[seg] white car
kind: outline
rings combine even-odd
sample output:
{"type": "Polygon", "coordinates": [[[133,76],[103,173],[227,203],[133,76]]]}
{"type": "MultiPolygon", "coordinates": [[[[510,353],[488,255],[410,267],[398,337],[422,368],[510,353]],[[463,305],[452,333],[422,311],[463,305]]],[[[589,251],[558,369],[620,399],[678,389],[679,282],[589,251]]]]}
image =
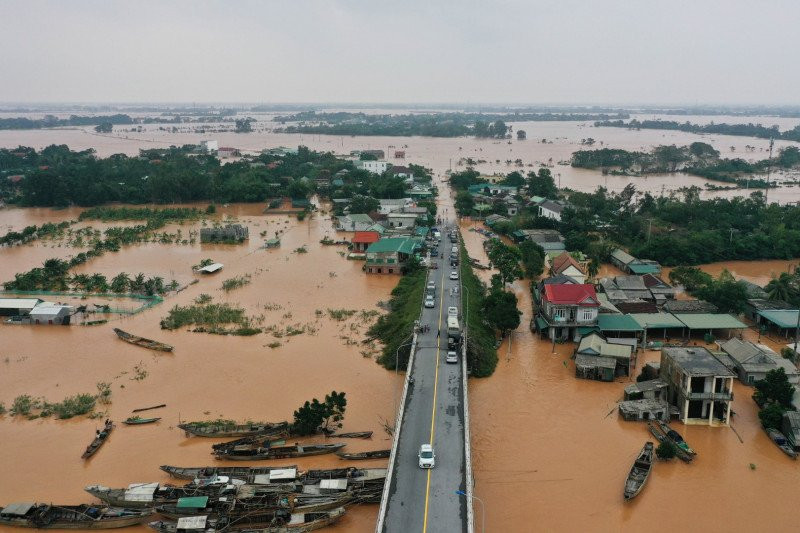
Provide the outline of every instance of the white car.
{"type": "Polygon", "coordinates": [[[418,454],[419,462],[419,467],[423,469],[430,469],[434,468],[435,464],[435,453],[432,445],[428,444],[423,444],[420,446],[420,450],[418,454]]]}
{"type": "Polygon", "coordinates": [[[447,312],[448,310],[448,317],[458,317],[458,308],[454,306],[449,306],[447,312]]]}
{"type": "Polygon", "coordinates": [[[435,302],[434,298],[430,297],[428,297],[425,299],[424,306],[427,308],[434,308],[435,306],[435,302]]]}
{"type": "Polygon", "coordinates": [[[435,290],[436,286],[435,282],[433,281],[429,281],[426,288],[430,290],[435,290]]]}
{"type": "Polygon", "coordinates": [[[459,279],[458,272],[456,271],[451,271],[449,278],[451,280],[457,280],[459,279]]]}
{"type": "Polygon", "coordinates": [[[446,359],[446,363],[458,363],[458,356],[456,351],[447,351],[446,359]]]}

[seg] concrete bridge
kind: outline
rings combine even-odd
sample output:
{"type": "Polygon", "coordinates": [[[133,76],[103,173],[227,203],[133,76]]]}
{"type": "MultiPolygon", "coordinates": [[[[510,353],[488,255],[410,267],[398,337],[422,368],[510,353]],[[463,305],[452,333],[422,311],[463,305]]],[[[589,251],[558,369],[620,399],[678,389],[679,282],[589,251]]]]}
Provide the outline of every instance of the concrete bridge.
{"type": "Polygon", "coordinates": [[[447,308],[453,306],[459,309],[459,322],[465,335],[461,302],[461,280],[449,280],[451,271],[459,271],[459,267],[450,267],[449,252],[453,245],[448,238],[448,227],[442,227],[440,254],[444,258],[433,258],[439,267],[428,271],[428,280],[436,284],[435,307],[422,309],[420,323],[429,326],[429,332],[416,334],[412,340],[411,357],[397,417],[387,482],[385,486],[375,533],[396,533],[473,532],[472,477],[469,442],[469,419],[466,360],[461,349],[458,364],[444,362],[448,349],[447,308]],[[427,470],[419,468],[418,455],[420,444],[431,443],[435,451],[435,468],[427,470]]]}

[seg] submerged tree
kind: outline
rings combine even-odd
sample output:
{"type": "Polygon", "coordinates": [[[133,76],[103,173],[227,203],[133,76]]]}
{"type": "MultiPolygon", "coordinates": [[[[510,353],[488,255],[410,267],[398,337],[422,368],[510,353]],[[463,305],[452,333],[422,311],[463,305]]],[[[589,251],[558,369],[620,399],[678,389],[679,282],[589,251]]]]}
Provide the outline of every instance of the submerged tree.
{"type": "Polygon", "coordinates": [[[315,398],[310,401],[306,401],[299,409],[294,412],[294,421],[292,425],[292,432],[301,436],[314,434],[320,431],[330,431],[336,428],[341,428],[347,403],[344,392],[339,393],[334,391],[326,395],[323,403],[315,398]]]}

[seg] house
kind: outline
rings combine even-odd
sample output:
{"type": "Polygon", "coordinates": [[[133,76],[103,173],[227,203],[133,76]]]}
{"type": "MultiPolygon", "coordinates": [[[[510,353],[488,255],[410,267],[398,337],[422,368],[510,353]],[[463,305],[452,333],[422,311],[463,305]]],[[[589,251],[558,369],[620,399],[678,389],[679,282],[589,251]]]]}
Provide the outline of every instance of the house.
{"type": "MultiPolygon", "coordinates": [[[[605,278],[600,281],[600,285],[612,303],[617,304],[628,301],[642,301],[651,302],[658,306],[663,305],[667,301],[675,298],[675,289],[656,276],[649,274],[643,275],[625,275],[612,278],[605,278]]],[[[640,311],[627,311],[631,313],[640,311]]]]}
{"type": "Polygon", "coordinates": [[[684,314],[697,313],[718,313],[718,308],[714,304],[701,300],[668,300],[662,307],[663,311],[670,313],[680,313],[684,314]]]}
{"type": "Polygon", "coordinates": [[[598,333],[594,332],[581,338],[577,349],[576,350],[576,355],[583,355],[612,358],[615,362],[614,376],[626,376],[630,375],[632,355],[632,350],[631,346],[622,344],[614,344],[607,342],[605,338],[598,333]]]}
{"type": "Polygon", "coordinates": [[[794,411],[786,411],[783,415],[781,431],[796,451],[800,451],[800,412],[794,411]]]}
{"type": "Polygon", "coordinates": [[[616,367],[616,361],[610,357],[603,357],[577,354],[575,357],[575,374],[578,378],[608,382],[613,381],[616,367]]]}
{"type": "Polygon", "coordinates": [[[509,218],[498,214],[493,214],[488,216],[487,216],[484,222],[485,225],[491,228],[495,225],[499,223],[504,223],[511,222],[509,218]]]}
{"type": "Polygon", "coordinates": [[[74,307],[67,305],[60,305],[47,302],[43,302],[32,309],[27,317],[30,324],[69,325],[71,316],[74,311],[74,307]]]}
{"type": "Polygon", "coordinates": [[[537,329],[542,333],[547,332],[547,336],[552,340],[565,339],[579,340],[578,328],[596,325],[598,313],[599,303],[593,286],[588,284],[565,284],[553,285],[544,285],[542,293],[542,299],[536,320],[537,329]]]}
{"type": "Polygon", "coordinates": [[[512,197],[508,197],[503,200],[508,216],[514,216],[518,214],[519,210],[519,201],[512,197]]]}
{"type": "Polygon", "coordinates": [[[412,170],[405,166],[392,166],[389,170],[389,174],[393,176],[412,180],[414,179],[414,175],[412,170]]]}
{"type": "Polygon", "coordinates": [[[657,274],[661,272],[661,267],[656,261],[637,259],[625,251],[620,248],[616,248],[611,254],[610,259],[612,264],[621,270],[627,273],[640,275],[647,274],[657,274]]]}
{"type": "Polygon", "coordinates": [[[380,240],[381,236],[377,231],[356,231],[351,241],[353,252],[361,253],[365,253],[368,247],[372,244],[380,240]]]}
{"type": "Polygon", "coordinates": [[[395,237],[391,238],[383,238],[369,246],[366,251],[366,258],[365,271],[369,273],[386,274],[400,274],[404,265],[420,246],[419,242],[415,239],[406,237],[395,237]]]}
{"type": "Polygon", "coordinates": [[[564,202],[555,201],[547,199],[538,204],[538,216],[560,221],[562,213],[567,206],[564,202]]]}
{"type": "Polygon", "coordinates": [[[363,155],[372,156],[378,159],[382,159],[386,156],[383,150],[374,149],[368,149],[364,150],[355,150],[350,152],[351,157],[359,157],[363,155]]]}
{"type": "Polygon", "coordinates": [[[356,168],[374,173],[375,174],[383,174],[389,168],[389,163],[385,161],[366,160],[364,161],[360,160],[355,162],[356,168]]]}
{"type": "Polygon", "coordinates": [[[399,150],[395,150],[394,153],[394,158],[399,159],[404,159],[405,157],[405,151],[399,150]]]}
{"type": "Polygon", "coordinates": [[[337,219],[337,229],[340,231],[365,231],[375,224],[374,220],[368,214],[349,214],[338,218],[337,219]]]}
{"type": "Polygon", "coordinates": [[[624,400],[630,400],[644,399],[655,400],[666,400],[668,392],[668,384],[662,380],[658,378],[654,379],[636,382],[625,387],[624,392],[624,400]]]}
{"type": "Polygon", "coordinates": [[[201,228],[200,233],[200,237],[201,243],[212,243],[216,242],[229,243],[235,242],[240,244],[249,238],[249,230],[247,226],[236,224],[232,224],[221,227],[201,228]]]}
{"type": "Polygon", "coordinates": [[[726,341],[717,343],[722,351],[733,359],[739,379],[743,384],[752,385],[757,381],[765,378],[767,372],[783,367],[791,384],[800,384],[800,372],[794,364],[788,360],[783,358],[765,345],[758,345],[748,341],[744,341],[734,337],[726,341]]]}
{"type": "Polygon", "coordinates": [[[231,147],[218,147],[217,153],[219,158],[227,158],[240,156],[241,154],[239,150],[235,148],[231,147]]]}
{"type": "Polygon", "coordinates": [[[415,225],[419,215],[412,213],[391,213],[387,215],[387,221],[390,228],[413,228],[415,225]]]}
{"type": "Polygon", "coordinates": [[[671,404],[677,406],[680,420],[687,424],[729,425],[731,404],[733,397],[733,381],[735,374],[703,347],[664,347],[661,353],[660,378],[668,384],[668,399],[671,404]]]}
{"type": "Polygon", "coordinates": [[[224,265],[220,263],[213,263],[197,269],[196,272],[203,274],[211,274],[221,270],[224,265]]]}
{"type": "Polygon", "coordinates": [[[624,420],[629,421],[661,420],[665,422],[669,422],[670,414],[670,409],[668,404],[664,400],[642,399],[630,400],[619,402],[618,409],[620,414],[624,420]]]}
{"type": "Polygon", "coordinates": [[[412,205],[413,201],[409,198],[401,198],[399,199],[380,199],[379,201],[380,205],[378,210],[379,214],[387,215],[394,212],[402,211],[404,207],[412,205]]]}
{"type": "Polygon", "coordinates": [[[513,186],[493,184],[491,183],[481,183],[468,186],[468,192],[474,196],[476,195],[493,196],[510,196],[518,193],[519,187],[513,186]]]}
{"type": "Polygon", "coordinates": [[[36,298],[0,298],[0,316],[25,316],[29,314],[34,307],[43,303],[43,300],[36,298]]]}
{"type": "Polygon", "coordinates": [[[533,297],[538,305],[541,301],[541,300],[545,285],[577,284],[576,280],[564,275],[555,276],[546,278],[539,281],[533,288],[533,297]]]}
{"type": "Polygon", "coordinates": [[[218,150],[218,141],[214,140],[201,140],[200,143],[200,149],[204,152],[210,154],[216,154],[218,150]]]}
{"type": "Polygon", "coordinates": [[[580,263],[566,251],[554,258],[550,266],[550,274],[553,276],[564,275],[573,279],[580,284],[584,284],[586,277],[586,273],[580,263]]]}
{"type": "Polygon", "coordinates": [[[530,240],[543,248],[545,252],[558,252],[565,251],[564,238],[557,230],[547,229],[525,229],[512,232],[511,237],[515,242],[520,243],[526,240],[530,240]]]}

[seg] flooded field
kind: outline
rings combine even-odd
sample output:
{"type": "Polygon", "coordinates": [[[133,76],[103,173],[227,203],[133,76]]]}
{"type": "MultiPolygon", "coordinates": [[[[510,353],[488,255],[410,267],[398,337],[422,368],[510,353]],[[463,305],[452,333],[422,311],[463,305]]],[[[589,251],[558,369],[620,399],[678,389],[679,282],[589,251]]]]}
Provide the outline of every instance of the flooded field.
{"type": "MultiPolygon", "coordinates": [[[[372,440],[346,440],[348,452],[384,448],[392,444],[380,421],[393,418],[393,396],[400,380],[361,353],[366,321],[357,314],[340,322],[330,317],[327,309],[378,311],[377,302],[387,299],[398,278],[363,275],[360,262],[348,261],[339,254],[341,247],[319,245],[321,237],[332,234],[329,216],[318,214],[302,223],[284,216],[261,216],[259,205],[220,208],[219,218],[230,214],[250,227],[250,242],[241,246],[136,244],[77,266],[74,272],[99,272],[111,277],[121,271],[140,272],[186,283],[196,278],[200,281],[152,309],[99,326],[19,326],[0,324],[0,400],[8,408],[15,397],[23,393],[56,401],[77,393],[96,393],[96,382],[112,383],[111,403],[104,415],[119,421],[131,415],[132,409],[165,403],[168,407],[151,413],[164,418],[155,426],[119,426],[93,459],[85,462],[79,456],[103,421],[81,417],[66,421],[0,416],[0,467],[5,477],[0,486],[0,503],[25,500],[61,503],[92,502],[82,488],[95,482],[114,487],[142,481],[170,481],[157,467],[163,464],[194,466],[215,463],[209,451],[214,440],[186,437],[175,425],[181,421],[221,418],[277,421],[291,419],[293,410],[312,397],[321,398],[332,390],[347,392],[348,403],[344,431],[374,430],[372,440]],[[251,316],[263,315],[263,327],[306,329],[303,334],[278,338],[269,332],[247,338],[161,330],[158,323],[173,305],[187,305],[201,293],[244,307],[251,316]],[[174,353],[162,354],[126,344],[113,335],[112,326],[175,345],[174,353]],[[191,266],[207,256],[225,264],[223,272],[202,278],[191,273],[191,266]],[[260,231],[281,231],[281,248],[261,250],[260,231]],[[250,273],[251,284],[227,293],[221,289],[222,280],[250,273]],[[308,253],[293,252],[304,245],[308,253]]],[[[52,256],[64,257],[78,251],[37,241],[30,245],[0,250],[3,280],[52,256]]],[[[77,218],[77,212],[0,209],[0,226],[77,218]]],[[[343,531],[372,531],[378,506],[352,507],[336,529],[343,531]]],[[[269,463],[319,468],[341,466],[336,456],[321,457],[269,463]]],[[[386,460],[365,462],[364,466],[385,466],[386,460]]]]}
{"type": "MultiPolygon", "coordinates": [[[[383,149],[394,164],[416,163],[431,168],[438,173],[465,168],[467,157],[476,161],[475,167],[486,174],[507,173],[513,170],[527,171],[542,164],[552,165],[554,178],[559,186],[589,192],[601,186],[617,192],[631,182],[641,191],[648,191],[655,195],[667,194],[685,186],[704,186],[709,180],[683,174],[653,175],[646,177],[605,176],[599,171],[573,168],[566,164],[573,152],[582,149],[610,147],[631,150],[647,150],[659,144],[686,145],[696,141],[710,143],[725,157],[739,157],[752,160],[767,158],[769,141],[765,139],[719,135],[702,135],[673,131],[649,130],[631,131],[621,128],[595,128],[592,122],[524,122],[510,123],[514,130],[526,130],[528,141],[465,138],[395,137],[352,137],[273,133],[279,124],[270,121],[273,115],[253,114],[258,120],[254,133],[244,135],[231,132],[211,133],[193,133],[194,124],[181,126],[182,132],[160,131],[157,124],[145,125],[142,132],[116,132],[108,135],[96,134],[91,127],[42,130],[0,131],[0,147],[30,146],[40,148],[52,144],[66,144],[74,150],[93,148],[103,157],[116,153],[137,154],[140,148],[154,148],[197,143],[204,139],[217,139],[220,146],[233,146],[245,152],[257,152],[269,147],[305,145],[312,149],[346,154],[355,149],[383,149]],[[406,159],[392,159],[395,149],[406,151],[406,159]],[[591,148],[581,144],[581,140],[592,137],[596,142],[591,148]],[[754,147],[754,151],[747,151],[747,145],[754,147]],[[513,162],[520,159],[522,167],[513,162]]],[[[791,128],[800,120],[768,117],[714,117],[715,122],[780,124],[782,129],[791,128]]],[[[800,201],[800,187],[788,186],[771,191],[770,200],[783,203],[800,201]]],[[[753,191],[740,189],[724,191],[702,191],[702,197],[727,197],[747,195],[753,191]]],[[[701,117],[676,117],[665,115],[636,115],[638,119],[686,120],[702,122],[701,117]]],[[[778,140],[775,148],[798,144],[778,140]]],[[[774,178],[797,179],[796,173],[782,177],[776,172],[774,178]]]]}
{"type": "MultiPolygon", "coordinates": [[[[797,528],[789,510],[796,498],[797,464],[782,453],[761,430],[751,389],[734,381],[733,426],[745,442],[741,443],[732,429],[675,425],[699,455],[690,466],[679,461],[657,463],[644,491],[635,501],[623,504],[622,491],[627,471],[645,441],[654,440],[643,423],[626,422],[617,415],[616,402],[621,400],[628,378],[606,383],[575,379],[571,344],[553,345],[528,331],[532,305],[528,282],[516,281],[513,288],[523,312],[520,328],[498,349],[499,365],[492,378],[470,381],[475,495],[485,500],[488,531],[523,531],[526,524],[540,531],[735,531],[762,530],[767,523],[771,531],[792,531],[797,528]]],[[[762,284],[769,269],[782,270],[785,262],[730,263],[725,266],[738,275],[762,284]]],[[[479,235],[461,226],[469,254],[486,262],[479,235]]],[[[648,351],[639,356],[636,374],[645,362],[660,359],[660,352],[648,351]]],[[[756,342],[758,333],[747,329],[745,338],[756,342]]],[[[781,345],[761,337],[761,341],[779,350],[781,345]]],[[[721,265],[703,266],[706,271],[719,272],[721,265]]],[[[613,267],[606,267],[600,275],[615,275],[613,267]]],[[[480,519],[480,506],[476,506],[476,520],[480,519]]],[[[480,271],[486,278],[492,273],[480,271]]]]}

